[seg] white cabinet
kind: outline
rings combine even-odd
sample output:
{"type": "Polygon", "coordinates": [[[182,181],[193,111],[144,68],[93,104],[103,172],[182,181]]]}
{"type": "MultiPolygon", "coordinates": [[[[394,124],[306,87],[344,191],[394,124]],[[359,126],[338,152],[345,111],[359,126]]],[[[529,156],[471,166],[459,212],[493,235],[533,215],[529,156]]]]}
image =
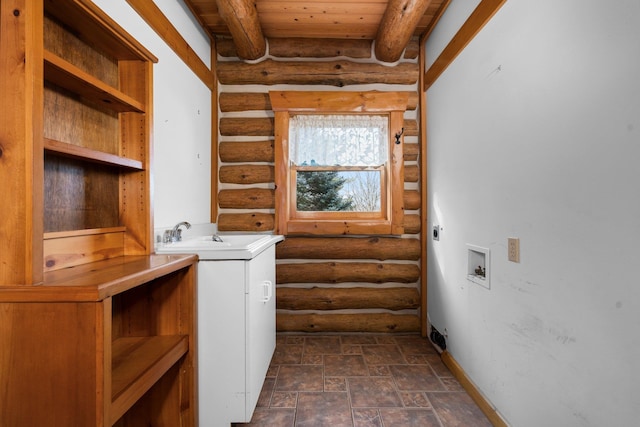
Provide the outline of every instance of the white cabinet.
{"type": "Polygon", "coordinates": [[[201,258],[198,264],[198,307],[199,421],[201,427],[229,427],[231,422],[250,422],[275,348],[275,243],[251,259],[235,260],[205,260],[201,258]]]}

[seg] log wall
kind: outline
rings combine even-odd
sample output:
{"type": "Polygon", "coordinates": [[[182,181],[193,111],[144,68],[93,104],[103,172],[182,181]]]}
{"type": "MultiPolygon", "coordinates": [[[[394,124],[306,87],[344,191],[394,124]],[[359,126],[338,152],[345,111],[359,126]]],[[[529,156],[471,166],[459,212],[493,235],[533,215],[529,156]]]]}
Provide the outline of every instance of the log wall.
{"type": "Polygon", "coordinates": [[[404,196],[404,236],[310,237],[288,237],[277,246],[276,284],[277,326],[278,331],[315,332],[420,332],[420,235],[421,229],[419,111],[417,40],[412,40],[402,59],[393,66],[379,64],[373,56],[371,43],[358,40],[279,39],[271,43],[263,60],[241,61],[228,39],[217,39],[218,60],[216,66],[219,83],[219,113],[218,225],[219,231],[272,232],[275,228],[274,149],[274,122],[268,92],[277,84],[277,90],[364,90],[351,86],[366,84],[374,91],[408,91],[409,97],[404,126],[405,187],[404,196]]]}

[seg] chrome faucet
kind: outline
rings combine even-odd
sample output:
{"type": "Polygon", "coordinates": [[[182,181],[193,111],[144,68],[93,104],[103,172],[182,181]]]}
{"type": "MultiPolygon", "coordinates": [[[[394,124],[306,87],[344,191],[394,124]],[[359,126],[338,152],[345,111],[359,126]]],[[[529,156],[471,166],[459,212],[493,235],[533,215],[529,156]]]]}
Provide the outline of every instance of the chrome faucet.
{"type": "Polygon", "coordinates": [[[163,238],[163,242],[166,243],[174,242],[178,242],[182,240],[182,234],[181,236],[182,231],[179,227],[183,226],[188,230],[192,225],[188,222],[184,221],[177,224],[170,230],[165,230],[163,238]]]}

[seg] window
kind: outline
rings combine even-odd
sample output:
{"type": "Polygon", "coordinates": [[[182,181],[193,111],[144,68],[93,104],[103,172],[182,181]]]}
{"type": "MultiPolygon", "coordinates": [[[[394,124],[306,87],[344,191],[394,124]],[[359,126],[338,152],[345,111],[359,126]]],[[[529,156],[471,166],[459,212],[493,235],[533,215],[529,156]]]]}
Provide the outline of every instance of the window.
{"type": "Polygon", "coordinates": [[[396,92],[270,92],[271,102],[275,112],[276,194],[276,214],[277,232],[281,234],[402,234],[403,206],[403,163],[401,139],[396,140],[395,134],[401,133],[404,112],[407,102],[407,94],[396,92]]]}

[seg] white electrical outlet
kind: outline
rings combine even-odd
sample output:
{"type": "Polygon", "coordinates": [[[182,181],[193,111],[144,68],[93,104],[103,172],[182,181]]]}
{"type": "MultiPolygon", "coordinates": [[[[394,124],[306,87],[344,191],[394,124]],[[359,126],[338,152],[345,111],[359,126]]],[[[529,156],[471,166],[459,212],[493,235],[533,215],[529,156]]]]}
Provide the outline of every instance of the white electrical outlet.
{"type": "Polygon", "coordinates": [[[508,260],[512,262],[519,263],[520,261],[520,249],[519,238],[508,238],[508,260]]]}

